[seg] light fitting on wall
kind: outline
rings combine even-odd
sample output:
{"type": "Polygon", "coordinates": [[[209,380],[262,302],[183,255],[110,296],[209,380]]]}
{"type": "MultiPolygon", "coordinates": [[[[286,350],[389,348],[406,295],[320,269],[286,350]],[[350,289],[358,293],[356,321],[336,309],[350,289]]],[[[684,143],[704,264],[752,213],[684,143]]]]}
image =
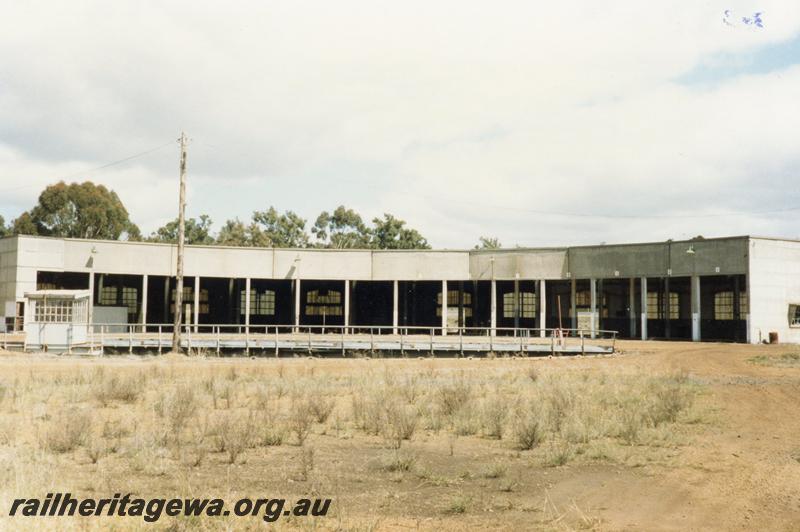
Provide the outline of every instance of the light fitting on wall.
{"type": "Polygon", "coordinates": [[[687,248],[686,253],[691,255],[695,254],[695,251],[693,245],[690,245],[688,249],[687,248]]]}

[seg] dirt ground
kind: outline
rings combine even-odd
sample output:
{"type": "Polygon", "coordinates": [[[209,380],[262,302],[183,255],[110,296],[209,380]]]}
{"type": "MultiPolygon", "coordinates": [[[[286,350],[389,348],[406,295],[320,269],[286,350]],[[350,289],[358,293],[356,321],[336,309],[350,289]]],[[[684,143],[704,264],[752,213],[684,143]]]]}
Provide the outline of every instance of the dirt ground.
{"type": "MultiPolygon", "coordinates": [[[[555,530],[800,530],[800,364],[778,364],[781,356],[800,352],[799,346],[660,342],[618,342],[618,355],[597,357],[462,359],[159,359],[123,356],[99,360],[12,354],[0,355],[0,384],[5,386],[0,430],[0,529],[55,529],[153,529],[135,519],[5,518],[14,497],[43,497],[47,491],[67,491],[83,496],[109,496],[116,492],[169,497],[332,497],[332,512],[325,518],[282,520],[270,526],[277,529],[374,530],[438,529],[555,530]],[[430,375],[452,375],[487,388],[508,381],[523,387],[525,374],[556,380],[562,373],[599,380],[636,376],[683,375],[695,394],[692,406],[673,423],[662,425],[635,442],[606,437],[592,443],[574,446],[565,460],[552,461],[554,447],[545,441],[529,450],[521,449],[507,436],[497,439],[420,427],[396,450],[384,438],[355,429],[349,397],[338,401],[329,420],[315,424],[303,445],[288,441],[276,446],[249,448],[231,462],[221,453],[210,453],[201,463],[189,464],[183,454],[188,446],[159,450],[143,457],[121,452],[91,459],[86,448],[56,454],[44,451],[37,442],[46,423],[53,423],[64,400],[59,394],[60,375],[96,369],[102,365],[105,376],[153,367],[178,379],[187,372],[202,371],[204,377],[239,373],[239,381],[275,378],[306,383],[308,378],[329,379],[332,387],[350,385],[357,379],[372,383],[417,371],[430,375]],[[401,457],[413,457],[409,466],[388,467],[401,457]],[[46,393],[35,387],[46,380],[54,384],[46,393]]],[[[130,404],[103,404],[81,397],[97,416],[118,419],[151,413],[157,390],[147,389],[130,404]]],[[[160,520],[155,528],[258,529],[265,525],[257,517],[222,520],[160,520]]],[[[132,441],[145,426],[143,421],[126,437],[132,441]]]]}

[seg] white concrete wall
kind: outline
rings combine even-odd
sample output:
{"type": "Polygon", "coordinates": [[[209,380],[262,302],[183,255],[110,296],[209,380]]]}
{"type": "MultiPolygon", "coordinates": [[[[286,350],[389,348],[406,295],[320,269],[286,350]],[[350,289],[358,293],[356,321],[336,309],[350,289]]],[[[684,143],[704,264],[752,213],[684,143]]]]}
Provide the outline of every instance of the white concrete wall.
{"type": "MultiPolygon", "coordinates": [[[[199,246],[186,247],[186,276],[225,277],[375,280],[487,280],[492,278],[492,263],[495,279],[513,279],[518,272],[520,279],[566,279],[568,271],[575,278],[613,278],[618,271],[620,277],[663,276],[667,265],[672,264],[673,276],[747,273],[750,297],[749,336],[755,343],[772,331],[778,332],[781,341],[800,343],[800,328],[789,328],[788,304],[800,302],[800,242],[759,238],[737,237],[702,241],[521,250],[475,251],[400,251],[222,248],[199,246]],[[692,244],[695,254],[685,253],[692,244]]],[[[162,244],[95,241],[32,237],[0,239],[0,316],[13,316],[16,301],[22,301],[25,292],[36,289],[36,270],[131,274],[174,275],[176,246],[162,244]]]]}
{"type": "Polygon", "coordinates": [[[466,280],[470,280],[469,252],[463,251],[372,251],[372,280],[466,280]]]}
{"type": "MultiPolygon", "coordinates": [[[[746,273],[747,238],[730,238],[705,241],[561,248],[484,251],[418,251],[279,249],[187,246],[184,272],[186,276],[290,279],[298,276],[304,279],[417,280],[460,280],[519,279],[566,279],[569,273],[574,278],[605,278],[667,275],[667,266],[672,265],[673,275],[746,273]],[[694,245],[695,254],[685,253],[689,245],[694,245]]],[[[9,264],[17,263],[16,296],[34,288],[36,270],[47,270],[122,274],[175,275],[176,246],[164,244],[27,237],[4,239],[9,264]],[[12,247],[18,240],[18,253],[14,259],[12,247]]]]}
{"type": "Polygon", "coordinates": [[[492,278],[500,280],[514,280],[518,275],[520,279],[562,279],[566,277],[567,249],[536,249],[538,250],[505,251],[501,250],[489,251],[478,251],[470,253],[470,280],[491,280],[492,278]]]}
{"type": "MultiPolygon", "coordinates": [[[[132,266],[137,273],[145,274],[166,274],[170,269],[170,247],[147,244],[131,245],[125,242],[70,240],[63,240],[63,257],[60,266],[63,271],[109,273],[113,274],[130,273],[132,266]]],[[[32,244],[31,239],[25,238],[21,240],[21,247],[27,249],[32,244]]],[[[47,264],[49,259],[45,257],[40,257],[35,261],[40,264],[47,264]]],[[[41,253],[40,248],[36,251],[41,253]]]]}
{"type": "Polygon", "coordinates": [[[5,318],[15,316],[17,260],[17,243],[16,239],[2,239],[0,242],[0,331],[4,330],[5,318]]]}
{"type": "MultiPolygon", "coordinates": [[[[273,274],[274,251],[270,249],[224,248],[224,252],[220,252],[219,248],[207,247],[186,247],[184,273],[187,276],[216,277],[237,277],[241,278],[254,277],[271,278],[273,274]]],[[[169,246],[171,266],[158,275],[174,275],[176,268],[177,246],[169,246]]]]}
{"type": "Polygon", "coordinates": [[[367,250],[303,250],[275,249],[274,278],[283,279],[299,278],[304,279],[335,280],[357,279],[362,280],[371,280],[371,252],[367,250]]]}
{"type": "MultiPolygon", "coordinates": [[[[17,262],[15,296],[16,301],[23,300],[25,292],[36,290],[36,272],[39,270],[64,271],[65,241],[60,239],[52,239],[19,237],[17,248],[17,262]]],[[[81,269],[75,271],[85,271],[81,269]]]]}
{"type": "Polygon", "coordinates": [[[761,339],[767,339],[770,331],[778,332],[780,342],[800,343],[800,328],[789,326],[788,306],[793,303],[800,304],[800,242],[753,238],[749,242],[750,271],[748,281],[750,293],[750,342],[757,342],[761,339]]]}

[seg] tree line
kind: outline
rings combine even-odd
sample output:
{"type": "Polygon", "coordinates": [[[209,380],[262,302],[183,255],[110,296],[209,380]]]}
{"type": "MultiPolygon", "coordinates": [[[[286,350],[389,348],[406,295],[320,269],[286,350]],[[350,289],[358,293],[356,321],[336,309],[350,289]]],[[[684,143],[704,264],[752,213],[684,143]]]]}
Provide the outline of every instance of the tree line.
{"type": "MultiPolygon", "coordinates": [[[[307,220],[292,211],[280,212],[273,207],[260,211],[254,211],[249,221],[243,221],[237,218],[227,220],[215,234],[212,229],[212,219],[206,214],[185,220],[185,240],[186,244],[205,245],[347,249],[431,249],[427,239],[417,230],[407,226],[406,222],[388,213],[367,222],[355,211],[340,205],[333,212],[323,211],[309,228],[307,220]]],[[[178,219],[172,220],[145,237],[131,220],[127,210],[116,193],[103,186],[88,182],[67,184],[63,181],[47,187],[40,195],[37,204],[6,225],[4,219],[0,215],[0,237],[19,234],[74,238],[141,241],[176,243],[178,238],[178,219]]],[[[481,237],[477,248],[494,249],[502,247],[496,238],[481,237]]]]}

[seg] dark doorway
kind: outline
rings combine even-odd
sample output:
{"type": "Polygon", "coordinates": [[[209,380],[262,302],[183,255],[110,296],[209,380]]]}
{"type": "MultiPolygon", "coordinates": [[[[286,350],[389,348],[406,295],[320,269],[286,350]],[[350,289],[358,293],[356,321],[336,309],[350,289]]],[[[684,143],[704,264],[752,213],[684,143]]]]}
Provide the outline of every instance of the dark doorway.
{"type": "MultiPolygon", "coordinates": [[[[513,281],[496,281],[497,328],[514,328],[533,329],[537,327],[536,320],[538,309],[538,303],[536,285],[536,281],[530,280],[517,280],[513,281]]],[[[515,334],[514,331],[498,331],[498,334],[515,334]]]]}
{"type": "Polygon", "coordinates": [[[597,288],[598,294],[597,299],[600,329],[605,330],[617,331],[619,337],[628,338],[635,337],[637,326],[634,318],[632,327],[631,311],[635,312],[636,303],[635,298],[636,289],[634,281],[633,300],[634,308],[631,310],[631,280],[627,278],[616,278],[612,279],[601,279],[597,281],[597,288]]]}
{"type": "Polygon", "coordinates": [[[300,285],[301,289],[300,300],[301,309],[300,324],[322,326],[328,325],[337,326],[344,324],[344,281],[301,280],[300,285]]]}
{"type": "MultiPolygon", "coordinates": [[[[441,327],[441,315],[437,315],[437,308],[440,308],[437,302],[442,290],[442,281],[399,281],[399,325],[406,327],[441,327]]],[[[408,331],[420,333],[423,331],[408,331]]]]}
{"type": "Polygon", "coordinates": [[[464,285],[471,284],[472,305],[471,317],[466,321],[467,327],[486,328],[486,331],[467,331],[471,334],[488,334],[488,330],[491,326],[491,281],[476,281],[466,282],[465,280],[464,285]]]}
{"type": "MultiPolygon", "coordinates": [[[[103,307],[127,307],[127,323],[137,323],[141,322],[142,288],[143,275],[126,275],[97,273],[95,277],[93,301],[94,308],[103,307]]],[[[94,314],[95,321],[97,321],[101,311],[96,310],[94,314]]]]}
{"type": "MultiPolygon", "coordinates": [[[[393,281],[350,281],[350,325],[357,327],[363,327],[378,326],[391,327],[393,319],[393,281]]],[[[392,333],[391,329],[375,329],[374,333],[392,333]]]]}
{"type": "MultiPolygon", "coordinates": [[[[292,325],[294,321],[294,292],[292,280],[279,280],[251,279],[250,296],[250,325],[292,325]]],[[[240,286],[237,301],[237,313],[241,316],[240,323],[244,323],[245,305],[245,291],[244,282],[240,286]]]]}
{"type": "MultiPolygon", "coordinates": [[[[161,331],[171,332],[173,326],[175,305],[176,287],[177,282],[174,277],[158,276],[148,276],[147,321],[154,325],[161,325],[161,331]]],[[[185,324],[194,323],[194,277],[185,277],[183,291],[183,310],[182,322],[185,324]]],[[[203,319],[208,310],[208,292],[206,288],[200,292],[199,319],[203,319]]],[[[156,329],[152,327],[147,330],[156,329]]]]}
{"type": "Polygon", "coordinates": [[[53,289],[66,290],[85,290],[89,288],[89,273],[85,272],[65,272],[37,271],[37,290],[53,289]]]}
{"type": "Polygon", "coordinates": [[[571,281],[567,280],[547,280],[545,286],[546,308],[545,327],[549,329],[555,329],[559,328],[568,329],[572,328],[571,295],[571,281]]]}
{"type": "Polygon", "coordinates": [[[691,339],[691,277],[660,277],[647,279],[647,337],[653,339],[691,339]]]}
{"type": "Polygon", "coordinates": [[[745,275],[731,275],[729,276],[704,276],[700,278],[701,307],[700,311],[701,321],[701,339],[708,340],[743,342],[747,340],[747,322],[746,318],[749,304],[747,292],[745,275]]]}
{"type": "MultiPolygon", "coordinates": [[[[225,325],[245,324],[243,309],[240,313],[238,308],[244,304],[245,279],[202,277],[200,281],[200,312],[198,317],[200,324],[225,325]]],[[[222,332],[231,332],[238,331],[237,327],[221,328],[222,332]]],[[[211,332],[209,328],[204,328],[201,332],[211,332]]],[[[193,301],[194,296],[192,292],[190,301],[193,301]]]]}

